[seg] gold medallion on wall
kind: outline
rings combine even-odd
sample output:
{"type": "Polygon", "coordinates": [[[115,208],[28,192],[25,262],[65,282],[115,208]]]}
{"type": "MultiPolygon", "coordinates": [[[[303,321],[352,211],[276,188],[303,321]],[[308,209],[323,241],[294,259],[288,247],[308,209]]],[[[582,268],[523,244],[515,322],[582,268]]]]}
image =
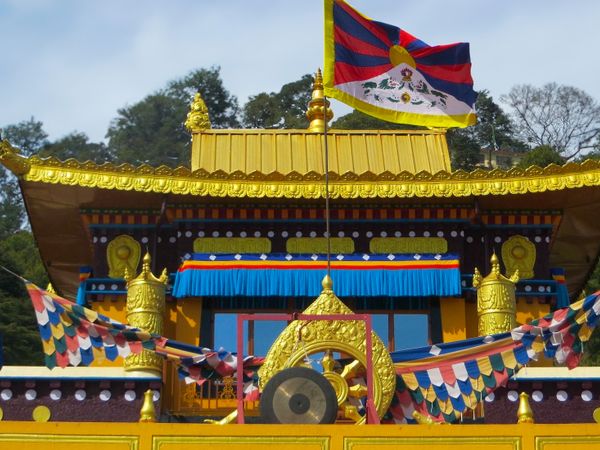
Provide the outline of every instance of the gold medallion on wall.
{"type": "Polygon", "coordinates": [[[109,270],[109,277],[114,278],[124,278],[126,269],[129,274],[133,274],[137,272],[137,267],[140,261],[141,249],[140,244],[134,239],[127,235],[120,235],[113,239],[107,246],[107,259],[109,270]]]}
{"type": "Polygon", "coordinates": [[[528,279],[534,277],[534,266],[536,259],[536,250],[535,246],[530,240],[523,236],[516,234],[503,243],[501,251],[503,261],[507,273],[513,273],[518,269],[520,279],[528,279]]]}

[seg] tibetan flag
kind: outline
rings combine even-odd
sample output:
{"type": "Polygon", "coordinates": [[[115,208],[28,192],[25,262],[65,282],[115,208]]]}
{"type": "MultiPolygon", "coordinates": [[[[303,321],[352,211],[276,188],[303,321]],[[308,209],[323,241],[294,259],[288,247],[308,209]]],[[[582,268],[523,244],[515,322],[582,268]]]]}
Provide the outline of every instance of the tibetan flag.
{"type": "Polygon", "coordinates": [[[468,43],[430,46],[402,29],[367,18],[341,0],[325,0],[325,69],[324,74],[325,94],[341,101],[367,114],[392,122],[442,128],[463,127],[475,124],[476,118],[474,107],[476,97],[470,72],[471,67],[468,43]]]}

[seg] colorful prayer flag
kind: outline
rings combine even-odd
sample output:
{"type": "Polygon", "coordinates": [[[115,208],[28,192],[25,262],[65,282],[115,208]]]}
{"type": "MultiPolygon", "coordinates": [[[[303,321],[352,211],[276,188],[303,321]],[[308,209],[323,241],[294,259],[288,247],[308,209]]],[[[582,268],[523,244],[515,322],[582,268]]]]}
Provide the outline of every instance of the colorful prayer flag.
{"type": "Polygon", "coordinates": [[[470,71],[469,43],[430,46],[400,28],[367,18],[341,0],[325,0],[325,62],[324,79],[325,95],[335,98],[367,114],[392,122],[442,128],[463,127],[475,124],[476,120],[474,105],[476,98],[470,71]]]}

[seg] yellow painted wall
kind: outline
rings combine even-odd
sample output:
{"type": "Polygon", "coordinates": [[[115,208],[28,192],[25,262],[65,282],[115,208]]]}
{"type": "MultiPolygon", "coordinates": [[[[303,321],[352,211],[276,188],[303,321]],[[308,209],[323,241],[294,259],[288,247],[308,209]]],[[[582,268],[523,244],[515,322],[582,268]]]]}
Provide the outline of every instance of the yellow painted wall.
{"type": "Polygon", "coordinates": [[[223,426],[198,424],[152,423],[68,423],[0,422],[0,450],[59,450],[196,450],[201,448],[227,450],[374,450],[432,449],[473,450],[487,449],[502,450],[587,450],[600,447],[600,424],[551,425],[547,424],[497,425],[456,425],[444,426],[422,425],[367,425],[363,426],[345,425],[227,425],[223,426]]]}
{"type": "Polygon", "coordinates": [[[176,340],[195,345],[200,345],[200,326],[202,307],[202,299],[196,298],[192,299],[178,299],[176,306],[177,316],[176,320],[175,335],[176,340]]]}
{"type": "Polygon", "coordinates": [[[518,325],[524,324],[529,322],[532,320],[537,319],[542,317],[550,312],[550,304],[545,304],[541,303],[536,299],[530,300],[528,301],[524,298],[518,298],[517,301],[517,311],[516,320],[518,325]]]}
{"type": "Polygon", "coordinates": [[[465,300],[462,298],[445,298],[440,300],[443,342],[449,342],[466,339],[466,323],[465,300]]]}
{"type": "MultiPolygon", "coordinates": [[[[127,324],[126,295],[110,296],[102,296],[102,299],[91,303],[91,306],[94,311],[107,316],[116,321],[127,324]]],[[[94,360],[90,366],[117,367],[123,367],[123,358],[118,358],[114,361],[107,360],[104,355],[104,351],[99,351],[94,348],[94,360]]]]}
{"type": "Polygon", "coordinates": [[[466,337],[469,338],[478,337],[478,326],[477,307],[476,303],[465,302],[465,306],[466,326],[466,337]]]}

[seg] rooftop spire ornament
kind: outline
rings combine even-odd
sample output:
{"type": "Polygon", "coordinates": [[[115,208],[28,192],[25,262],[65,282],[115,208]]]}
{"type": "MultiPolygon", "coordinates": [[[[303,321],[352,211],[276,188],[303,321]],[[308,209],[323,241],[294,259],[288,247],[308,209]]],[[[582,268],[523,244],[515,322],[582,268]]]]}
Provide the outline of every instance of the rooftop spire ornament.
{"type": "Polygon", "coordinates": [[[208,109],[200,93],[196,93],[192,102],[185,122],[185,126],[190,133],[198,133],[211,128],[211,124],[208,112],[208,109]]]}
{"type": "Polygon", "coordinates": [[[333,111],[329,108],[330,102],[325,98],[323,88],[323,80],[321,70],[318,68],[314,78],[311,100],[309,101],[308,108],[306,115],[310,122],[308,130],[315,133],[323,133],[325,130],[326,122],[329,122],[333,117],[333,111]]]}

